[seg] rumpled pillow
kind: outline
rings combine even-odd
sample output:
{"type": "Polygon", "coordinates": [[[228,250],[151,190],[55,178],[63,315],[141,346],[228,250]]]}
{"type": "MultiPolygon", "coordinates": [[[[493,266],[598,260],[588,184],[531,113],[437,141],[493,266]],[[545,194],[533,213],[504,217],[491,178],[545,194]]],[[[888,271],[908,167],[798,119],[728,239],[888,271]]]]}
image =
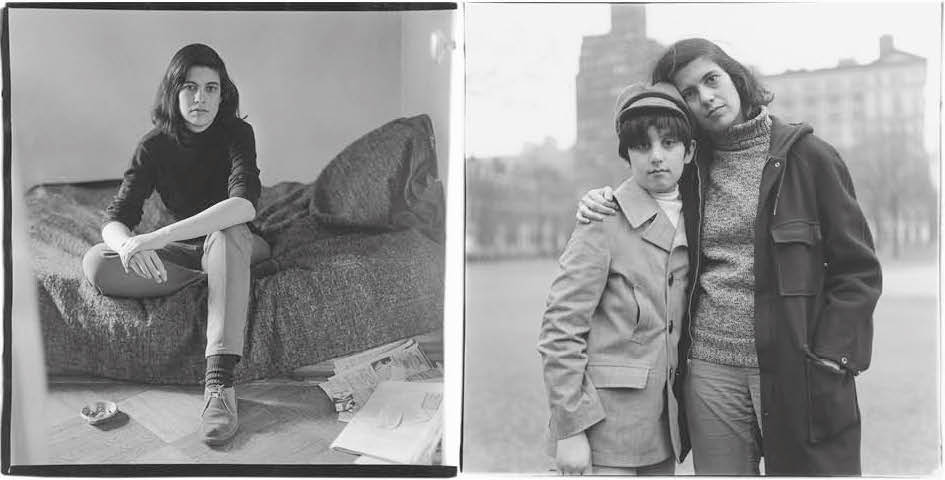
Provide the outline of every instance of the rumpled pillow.
{"type": "Polygon", "coordinates": [[[374,230],[387,231],[415,228],[429,238],[442,245],[444,234],[444,195],[442,185],[437,178],[437,167],[432,124],[427,114],[393,120],[366,134],[349,145],[326,166],[313,183],[283,182],[263,191],[259,203],[266,206],[258,211],[255,224],[273,248],[273,253],[293,246],[284,242],[286,229],[306,229],[309,239],[335,235],[341,230],[350,229],[358,231],[374,230]]]}
{"type": "Polygon", "coordinates": [[[344,227],[376,228],[397,230],[410,227],[417,229],[442,245],[444,233],[444,195],[442,185],[438,179],[433,127],[430,119],[427,115],[396,119],[366,134],[345,148],[323,170],[314,183],[308,212],[323,224],[344,227]]]}

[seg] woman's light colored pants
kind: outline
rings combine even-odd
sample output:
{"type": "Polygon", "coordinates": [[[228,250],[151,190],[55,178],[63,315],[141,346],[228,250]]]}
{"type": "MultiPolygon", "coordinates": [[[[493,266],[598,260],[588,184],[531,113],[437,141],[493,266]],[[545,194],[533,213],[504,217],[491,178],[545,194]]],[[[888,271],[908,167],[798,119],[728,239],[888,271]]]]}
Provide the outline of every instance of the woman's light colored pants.
{"type": "Polygon", "coordinates": [[[156,251],[161,259],[167,272],[167,279],[163,284],[141,277],[130,270],[126,274],[118,254],[101,242],[87,251],[83,259],[83,269],[88,280],[104,295],[117,297],[142,298],[167,296],[206,277],[208,282],[208,311],[206,356],[222,354],[242,355],[251,283],[250,266],[270,256],[270,247],[262,238],[252,233],[244,223],[208,234],[202,245],[198,243],[173,242],[156,251]]]}
{"type": "Polygon", "coordinates": [[[759,475],[759,462],[762,455],[761,415],[761,390],[759,369],[729,366],[691,359],[687,377],[684,382],[684,395],[692,450],[695,475],[759,475]]]}
{"type": "Polygon", "coordinates": [[[657,464],[639,467],[617,467],[593,465],[592,472],[595,475],[635,476],[667,476],[674,475],[675,471],[675,460],[672,456],[667,459],[657,464]]]}

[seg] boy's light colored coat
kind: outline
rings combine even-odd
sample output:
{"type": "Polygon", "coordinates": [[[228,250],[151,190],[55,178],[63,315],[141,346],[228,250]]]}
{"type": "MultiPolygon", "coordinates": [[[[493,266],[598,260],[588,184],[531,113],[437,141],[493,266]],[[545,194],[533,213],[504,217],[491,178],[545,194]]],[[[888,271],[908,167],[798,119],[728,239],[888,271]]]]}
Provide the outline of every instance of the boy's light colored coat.
{"type": "Polygon", "coordinates": [[[664,461],[671,453],[677,460],[681,457],[679,414],[673,388],[678,359],[677,346],[686,305],[688,261],[681,219],[678,236],[670,220],[654,199],[630,178],[616,190],[615,197],[622,213],[591,224],[578,224],[560,260],[560,272],[551,287],[543,320],[538,348],[543,360],[544,378],[550,400],[551,418],[549,426],[552,442],[586,430],[592,451],[592,464],[615,466],[642,466],[664,461]]]}

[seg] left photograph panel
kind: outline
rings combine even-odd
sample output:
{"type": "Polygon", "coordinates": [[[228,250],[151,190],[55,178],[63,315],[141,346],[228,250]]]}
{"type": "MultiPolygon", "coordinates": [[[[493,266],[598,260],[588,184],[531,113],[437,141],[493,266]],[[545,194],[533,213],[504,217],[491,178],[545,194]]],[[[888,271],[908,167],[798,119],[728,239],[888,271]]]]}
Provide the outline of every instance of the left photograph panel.
{"type": "Polygon", "coordinates": [[[14,313],[5,319],[5,335],[12,339],[9,380],[10,466],[171,464],[212,465],[353,465],[351,472],[378,470],[377,464],[443,465],[443,359],[445,198],[450,136],[451,63],[462,62],[455,49],[456,4],[373,5],[349,10],[198,11],[13,7],[8,9],[7,164],[11,182],[10,258],[14,269],[5,293],[14,313]]]}

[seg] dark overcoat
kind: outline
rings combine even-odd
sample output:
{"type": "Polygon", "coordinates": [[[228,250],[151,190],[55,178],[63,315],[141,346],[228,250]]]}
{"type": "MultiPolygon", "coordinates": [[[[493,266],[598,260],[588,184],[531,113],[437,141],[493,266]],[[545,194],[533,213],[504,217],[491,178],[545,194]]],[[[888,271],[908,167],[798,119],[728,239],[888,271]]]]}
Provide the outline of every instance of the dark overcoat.
{"type": "MultiPolygon", "coordinates": [[[[754,258],[755,341],[761,375],[763,451],[767,475],[815,475],[860,474],[860,418],[854,377],[869,367],[873,332],[872,315],[881,291],[881,272],[868,225],[857,201],[848,169],[835,150],[805,125],[787,124],[772,116],[771,147],[762,174],[755,227],[754,258]],[[843,367],[841,374],[816,362],[820,359],[830,359],[843,367]]],[[[712,155],[699,155],[681,179],[687,233],[691,254],[689,315],[701,292],[696,281],[702,265],[701,232],[704,192],[712,155]]],[[[691,340],[688,320],[680,343],[680,369],[685,367],[691,340]]]]}

